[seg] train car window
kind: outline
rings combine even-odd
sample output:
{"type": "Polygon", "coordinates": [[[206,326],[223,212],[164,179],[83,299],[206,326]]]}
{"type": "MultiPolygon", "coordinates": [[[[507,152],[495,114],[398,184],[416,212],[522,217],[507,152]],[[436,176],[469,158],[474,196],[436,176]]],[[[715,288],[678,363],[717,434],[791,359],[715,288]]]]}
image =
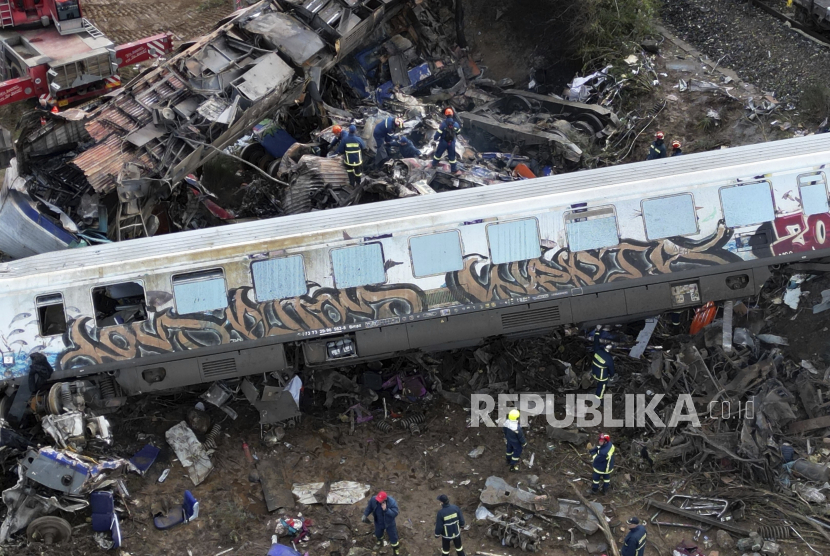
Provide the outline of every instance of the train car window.
{"type": "Polygon", "coordinates": [[[808,216],[830,212],[830,207],[828,207],[828,199],[825,176],[823,172],[810,175],[800,176],[798,178],[801,201],[804,214],[808,216]]]}
{"type": "Polygon", "coordinates": [[[179,315],[212,311],[225,308],[229,305],[223,269],[214,269],[204,271],[175,275],[172,279],[176,310],[179,315]]]}
{"type": "Polygon", "coordinates": [[[331,250],[331,258],[333,267],[335,283],[338,288],[348,288],[383,283],[386,279],[382,247],[380,243],[372,243],[364,245],[359,245],[331,250]]]}
{"type": "Polygon", "coordinates": [[[567,212],[564,217],[569,249],[573,252],[599,249],[619,245],[619,236],[616,217],[613,207],[605,207],[579,212],[567,212]]]}
{"type": "Polygon", "coordinates": [[[96,326],[100,328],[105,327],[143,321],[147,318],[146,300],[144,287],[139,282],[126,282],[92,288],[92,299],[96,322],[96,326]]]}
{"type": "Polygon", "coordinates": [[[258,302],[295,297],[306,294],[307,288],[302,255],[298,255],[253,262],[251,266],[255,295],[258,302]]]}
{"type": "Polygon", "coordinates": [[[665,197],[643,200],[641,204],[645,225],[647,238],[651,240],[694,234],[698,232],[697,220],[692,194],[683,194],[665,197]]]}
{"type": "Polygon", "coordinates": [[[62,294],[51,294],[36,297],[37,316],[39,327],[39,332],[41,337],[60,335],[66,331],[67,327],[67,323],[65,309],[62,294]]]}
{"type": "Polygon", "coordinates": [[[461,270],[463,266],[460,233],[456,230],[440,233],[411,237],[409,243],[414,276],[420,277],[443,274],[449,272],[461,270]]]}
{"type": "Polygon", "coordinates": [[[775,217],[771,186],[769,182],[764,181],[756,183],[726,187],[720,189],[720,195],[726,226],[731,228],[759,224],[766,222],[773,221],[775,217]]]}
{"type": "Polygon", "coordinates": [[[496,264],[500,264],[537,258],[541,256],[541,242],[538,227],[538,221],[534,218],[487,225],[486,229],[492,262],[496,264]]]}

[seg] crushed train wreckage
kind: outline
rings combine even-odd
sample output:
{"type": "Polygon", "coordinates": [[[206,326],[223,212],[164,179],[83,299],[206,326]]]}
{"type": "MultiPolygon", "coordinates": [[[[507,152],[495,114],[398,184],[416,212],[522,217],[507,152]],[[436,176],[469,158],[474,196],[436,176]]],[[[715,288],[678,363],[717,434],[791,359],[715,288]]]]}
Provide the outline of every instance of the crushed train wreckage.
{"type": "Polygon", "coordinates": [[[581,133],[588,141],[608,138],[620,121],[606,108],[498,86],[464,51],[450,47],[449,35],[426,3],[408,3],[401,0],[369,0],[344,3],[272,0],[236,12],[209,35],[183,45],[169,60],[146,70],[126,86],[83,109],[70,109],[58,114],[29,113],[20,121],[15,162],[7,173],[0,196],[0,253],[16,258],[72,247],[115,241],[390,198],[424,194],[555,173],[580,167],[583,152],[572,140],[581,133]],[[342,160],[321,158],[332,139],[331,124],[356,124],[373,152],[373,124],[389,114],[405,119],[404,132],[421,151],[421,158],[396,158],[369,174],[361,188],[350,187],[342,160]],[[457,149],[464,168],[459,177],[428,167],[434,147],[428,140],[440,123],[440,104],[454,106],[464,127],[457,149]],[[210,190],[211,169],[196,177],[204,165],[222,153],[239,154],[237,175],[227,191],[210,190]]]}

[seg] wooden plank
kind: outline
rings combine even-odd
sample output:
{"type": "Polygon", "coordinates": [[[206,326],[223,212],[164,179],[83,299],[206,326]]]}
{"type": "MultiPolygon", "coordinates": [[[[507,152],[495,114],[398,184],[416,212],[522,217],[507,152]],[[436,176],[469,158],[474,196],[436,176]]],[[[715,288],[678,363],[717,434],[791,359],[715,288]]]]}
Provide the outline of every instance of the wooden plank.
{"type": "Polygon", "coordinates": [[[825,415],[825,416],[794,422],[789,425],[789,433],[794,434],[830,427],[830,415],[825,415]]]}

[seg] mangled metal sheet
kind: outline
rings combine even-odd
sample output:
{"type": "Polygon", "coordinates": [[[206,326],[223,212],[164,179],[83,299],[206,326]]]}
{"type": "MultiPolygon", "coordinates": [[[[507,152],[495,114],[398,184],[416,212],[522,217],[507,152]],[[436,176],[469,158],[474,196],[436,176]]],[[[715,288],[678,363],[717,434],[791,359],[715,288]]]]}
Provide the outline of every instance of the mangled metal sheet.
{"type": "Polygon", "coordinates": [[[582,157],[582,150],[562,133],[555,130],[542,131],[529,124],[519,125],[501,122],[491,117],[467,112],[462,112],[458,114],[465,130],[476,129],[484,131],[500,139],[525,146],[536,145],[551,145],[556,152],[571,162],[579,162],[582,157]]]}
{"type": "Polygon", "coordinates": [[[233,87],[250,102],[258,101],[271,92],[276,91],[282,92],[286,90],[294,75],[294,71],[283,61],[277,53],[270,53],[257,60],[255,66],[233,82],[233,87]]]}
{"type": "Polygon", "coordinates": [[[275,48],[286,54],[294,63],[300,66],[311,64],[314,60],[325,48],[325,43],[316,33],[289,15],[277,12],[263,14],[240,25],[245,31],[260,36],[268,43],[271,48],[275,48]]]}

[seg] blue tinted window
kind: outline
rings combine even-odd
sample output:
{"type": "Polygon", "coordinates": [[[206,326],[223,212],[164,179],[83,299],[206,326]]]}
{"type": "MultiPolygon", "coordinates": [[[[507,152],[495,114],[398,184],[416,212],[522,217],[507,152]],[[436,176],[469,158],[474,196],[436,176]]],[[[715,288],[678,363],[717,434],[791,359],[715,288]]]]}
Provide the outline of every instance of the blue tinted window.
{"type": "Polygon", "coordinates": [[[256,297],[256,301],[263,301],[296,297],[307,293],[307,289],[302,257],[300,255],[253,262],[251,266],[256,297]]]}
{"type": "Polygon", "coordinates": [[[228,300],[223,271],[219,269],[178,275],[173,277],[173,290],[177,313],[181,315],[223,309],[228,306],[228,300]]]}
{"type": "Polygon", "coordinates": [[[331,255],[336,287],[341,288],[347,288],[382,283],[386,281],[382,248],[378,243],[369,244],[332,250],[331,255]]]}
{"type": "Polygon", "coordinates": [[[642,202],[643,214],[648,239],[656,239],[693,234],[698,231],[694,204],[692,196],[686,194],[662,198],[646,200],[642,202]]]}
{"type": "Polygon", "coordinates": [[[567,221],[566,228],[568,239],[568,245],[571,252],[582,251],[614,246],[619,243],[618,233],[616,225],[616,219],[614,215],[588,219],[567,221]]]}
{"type": "Polygon", "coordinates": [[[541,255],[540,241],[536,219],[526,219],[517,221],[486,225],[487,232],[492,262],[498,264],[537,258],[541,255]]]}
{"type": "Polygon", "coordinates": [[[774,210],[770,185],[767,181],[753,184],[722,188],[720,192],[726,227],[737,227],[763,223],[774,220],[774,210]]]}
{"type": "Polygon", "coordinates": [[[809,216],[812,215],[830,212],[828,205],[828,200],[825,181],[823,172],[809,176],[800,176],[799,181],[802,206],[805,215],[809,216]]]}
{"type": "Polygon", "coordinates": [[[412,237],[410,241],[410,247],[414,276],[428,276],[461,270],[463,265],[459,233],[456,230],[428,235],[412,237]]]}

